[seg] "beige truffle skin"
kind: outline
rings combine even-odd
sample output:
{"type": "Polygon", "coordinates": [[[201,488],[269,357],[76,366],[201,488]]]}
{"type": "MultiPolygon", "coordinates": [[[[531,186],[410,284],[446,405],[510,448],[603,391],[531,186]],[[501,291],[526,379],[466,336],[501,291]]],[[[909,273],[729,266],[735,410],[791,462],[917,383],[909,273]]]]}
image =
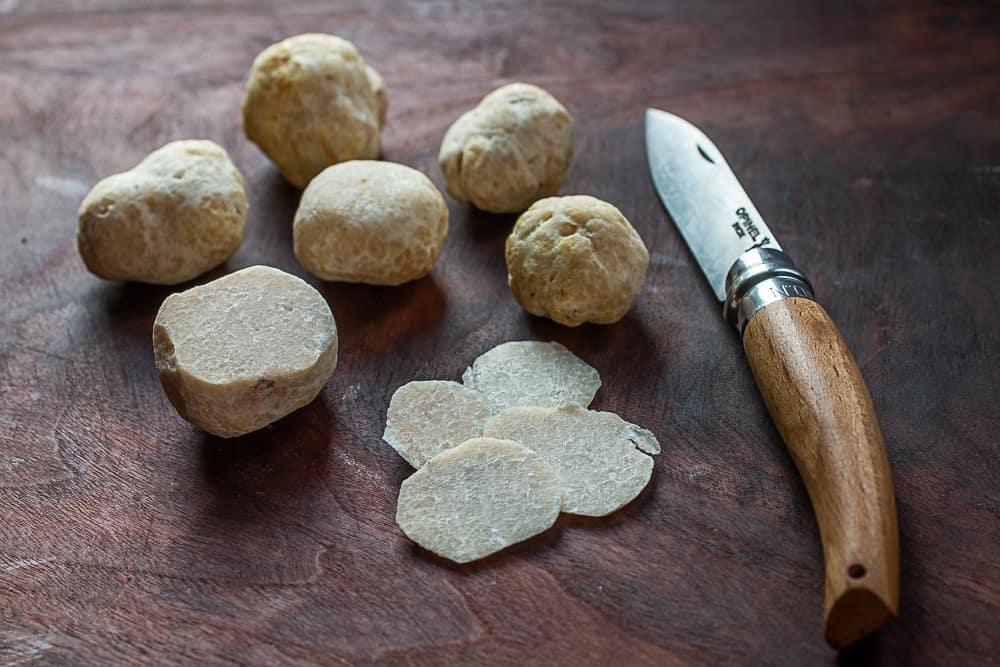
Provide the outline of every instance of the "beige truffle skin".
{"type": "Polygon", "coordinates": [[[621,319],[630,308],[641,288],[649,264],[649,254],[641,238],[621,212],[608,203],[585,194],[541,199],[520,216],[505,244],[509,286],[515,299],[530,313],[548,318],[566,326],[577,326],[585,322],[611,324],[621,319]]]}
{"type": "Polygon", "coordinates": [[[332,35],[310,33],[292,37],[267,48],[256,57],[249,76],[242,105],[244,127],[247,137],[256,144],[276,163],[284,177],[295,187],[303,188],[327,166],[348,160],[376,158],[379,150],[379,126],[376,96],[364,62],[352,43],[332,35]]]}
{"type": "Polygon", "coordinates": [[[386,86],[383,77],[372,67],[366,64],[366,72],[375,97],[375,105],[379,128],[384,127],[388,108],[388,99],[386,86]]]}
{"type": "Polygon", "coordinates": [[[449,194],[457,200],[471,203],[481,210],[497,213],[522,212],[538,199],[555,194],[563,184],[573,154],[571,115],[554,97],[539,87],[524,83],[514,83],[499,88],[485,97],[478,106],[462,115],[446,132],[440,151],[439,160],[449,194]]]}
{"type": "Polygon", "coordinates": [[[448,231],[448,209],[440,192],[424,174],[404,165],[379,161],[351,161],[329,167],[313,180],[303,193],[293,224],[293,246],[296,257],[308,272],[324,280],[379,285],[397,285],[423,277],[430,272],[440,252],[448,231]]]}
{"type": "Polygon", "coordinates": [[[182,417],[210,433],[222,437],[234,437],[257,430],[312,402],[336,368],[338,345],[337,325],[323,296],[301,279],[271,267],[255,266],[240,270],[211,282],[167,297],[155,318],[152,337],[156,369],[167,396],[182,417]]]}
{"type": "Polygon", "coordinates": [[[98,182],[85,197],[78,210],[79,223],[77,239],[80,256],[89,270],[101,278],[168,285],[185,282],[224,262],[235,253],[241,243],[249,208],[241,175],[223,148],[208,140],[185,140],[170,143],[152,152],[133,169],[110,176],[98,182]]]}

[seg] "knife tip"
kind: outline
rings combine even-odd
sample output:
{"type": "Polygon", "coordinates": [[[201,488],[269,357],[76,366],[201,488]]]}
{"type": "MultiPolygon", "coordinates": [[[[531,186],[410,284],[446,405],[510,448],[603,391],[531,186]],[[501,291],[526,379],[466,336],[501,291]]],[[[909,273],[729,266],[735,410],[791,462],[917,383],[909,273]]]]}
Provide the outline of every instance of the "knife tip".
{"type": "Polygon", "coordinates": [[[661,121],[665,118],[671,116],[666,112],[652,107],[646,108],[645,117],[645,125],[648,136],[652,127],[656,125],[658,121],[661,121]]]}

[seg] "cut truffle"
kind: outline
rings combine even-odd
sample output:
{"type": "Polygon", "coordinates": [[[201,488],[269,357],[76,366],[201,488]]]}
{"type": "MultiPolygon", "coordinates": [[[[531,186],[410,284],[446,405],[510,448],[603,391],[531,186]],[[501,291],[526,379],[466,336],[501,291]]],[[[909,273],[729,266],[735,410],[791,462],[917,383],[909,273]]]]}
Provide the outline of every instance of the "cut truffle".
{"type": "Polygon", "coordinates": [[[465,385],[482,393],[495,413],[512,406],[533,406],[556,407],[571,403],[588,406],[602,383],[597,371],[563,346],[555,342],[519,341],[504,343],[488,351],[476,359],[462,376],[465,385]]]}
{"type": "Polygon", "coordinates": [[[654,435],[649,431],[623,420],[613,413],[587,410],[578,405],[568,405],[560,408],[516,407],[506,410],[488,421],[484,431],[486,437],[515,440],[538,454],[558,476],[563,492],[562,512],[591,516],[604,516],[622,507],[638,496],[650,479],[653,463],[649,454],[658,454],[661,448],[654,435]]]}
{"type": "Polygon", "coordinates": [[[436,456],[402,483],[398,500],[396,519],[399,526],[409,538],[424,548],[452,561],[463,563],[484,557],[542,532],[553,524],[559,512],[561,497],[559,480],[537,454],[515,442],[486,438],[473,438],[436,456]]]}
{"type": "Polygon", "coordinates": [[[409,464],[418,469],[440,452],[453,447],[473,437],[481,436],[485,422],[491,413],[489,405],[481,394],[459,383],[450,381],[413,381],[400,387],[394,392],[388,408],[386,425],[383,437],[409,464]]]}
{"type": "Polygon", "coordinates": [[[153,326],[153,345],[156,368],[167,396],[181,416],[208,432],[223,437],[233,437],[254,431],[281,418],[312,401],[328,380],[337,363],[338,335],[333,316],[323,296],[301,279],[271,267],[253,266],[166,298],[160,308],[153,326]]]}

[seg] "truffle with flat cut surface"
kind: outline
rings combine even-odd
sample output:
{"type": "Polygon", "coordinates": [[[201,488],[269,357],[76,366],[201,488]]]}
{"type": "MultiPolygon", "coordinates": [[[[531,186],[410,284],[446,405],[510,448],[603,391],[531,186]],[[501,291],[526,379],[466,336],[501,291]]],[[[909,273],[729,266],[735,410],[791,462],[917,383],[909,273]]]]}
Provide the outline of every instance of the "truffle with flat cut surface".
{"type": "Polygon", "coordinates": [[[268,266],[253,266],[166,298],[160,308],[153,326],[153,345],[156,368],[167,396],[182,417],[210,433],[223,437],[235,437],[261,428],[312,402],[327,381],[337,364],[338,336],[334,318],[323,296],[301,279],[268,266]]]}

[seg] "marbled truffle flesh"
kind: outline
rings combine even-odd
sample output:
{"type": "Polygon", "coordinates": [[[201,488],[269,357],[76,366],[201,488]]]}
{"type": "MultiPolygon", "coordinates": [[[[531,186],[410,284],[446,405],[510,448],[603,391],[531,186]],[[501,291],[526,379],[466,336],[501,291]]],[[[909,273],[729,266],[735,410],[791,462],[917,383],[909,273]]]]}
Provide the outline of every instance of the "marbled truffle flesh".
{"type": "Polygon", "coordinates": [[[153,328],[153,345],[156,368],[167,396],[182,417],[210,433],[223,437],[235,437],[261,428],[312,402],[327,381],[337,364],[338,334],[333,316],[323,296],[301,279],[271,267],[253,266],[166,298],[159,310],[153,328]]]}
{"type": "Polygon", "coordinates": [[[457,382],[430,380],[426,381],[413,381],[399,387],[392,395],[388,409],[383,439],[399,453],[413,468],[420,468],[435,455],[474,437],[481,436],[485,422],[491,415],[490,405],[482,394],[457,382]]]}
{"type": "Polygon", "coordinates": [[[464,385],[481,393],[494,413],[512,406],[547,406],[556,407],[571,403],[588,406],[602,384],[596,370],[559,343],[535,341],[510,341],[497,346],[479,356],[463,374],[464,385]]]}
{"type": "Polygon", "coordinates": [[[514,297],[528,313],[549,318],[565,326],[577,326],[586,322],[609,324],[619,321],[630,308],[641,288],[649,263],[649,254],[641,238],[623,214],[611,204],[587,195],[548,198],[538,201],[520,216],[506,242],[506,258],[509,286],[514,297]]]}
{"type": "Polygon", "coordinates": [[[285,178],[295,187],[303,188],[327,166],[348,160],[376,158],[379,150],[379,109],[373,82],[364,62],[353,43],[333,35],[309,33],[292,37],[268,47],[255,58],[249,77],[242,104],[244,127],[247,137],[274,161],[285,178]]]}
{"type": "Polygon", "coordinates": [[[324,280],[381,285],[397,285],[428,275],[438,257],[448,231],[448,209],[439,191],[423,173],[404,165],[379,161],[350,161],[327,168],[309,184],[302,196],[293,224],[293,244],[296,257],[308,272],[324,280]]]}
{"type": "Polygon", "coordinates": [[[573,153],[571,114],[551,95],[537,86],[523,83],[514,83],[499,88],[485,97],[478,106],[459,117],[446,133],[439,154],[439,160],[449,194],[457,200],[469,202],[483,210],[496,213],[522,212],[538,199],[555,194],[562,187],[573,153]]]}
{"type": "Polygon", "coordinates": [[[226,261],[240,246],[249,209],[242,176],[223,148],[208,140],[184,140],[169,143],[151,153],[131,170],[110,176],[98,182],[85,197],[79,208],[78,249],[87,269],[105,279],[172,285],[188,281],[226,261]]]}
{"type": "Polygon", "coordinates": [[[540,533],[552,525],[559,513],[561,494],[558,479],[538,455],[515,442],[486,438],[473,438],[440,453],[402,483],[398,500],[396,519],[399,526],[411,540],[442,557],[461,563],[476,560],[540,533]]]}
{"type": "Polygon", "coordinates": [[[562,512],[591,516],[604,516],[622,507],[639,495],[650,479],[653,465],[650,455],[660,453],[660,444],[650,431],[625,421],[613,413],[587,410],[578,405],[572,404],[558,408],[530,407],[515,407],[507,409],[487,422],[484,432],[486,437],[514,440],[533,451],[546,462],[560,480],[563,495],[562,512]]]}

